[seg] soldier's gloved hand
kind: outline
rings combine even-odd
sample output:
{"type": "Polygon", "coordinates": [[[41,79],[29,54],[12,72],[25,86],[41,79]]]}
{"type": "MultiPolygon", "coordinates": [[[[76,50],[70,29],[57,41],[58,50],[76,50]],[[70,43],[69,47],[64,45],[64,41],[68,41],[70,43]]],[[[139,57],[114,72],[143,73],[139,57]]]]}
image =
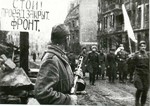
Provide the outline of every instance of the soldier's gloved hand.
{"type": "Polygon", "coordinates": [[[99,65],[99,68],[101,68],[101,65],[99,65]]]}
{"type": "Polygon", "coordinates": [[[83,78],[83,76],[82,69],[79,70],[78,68],[78,70],[74,72],[74,74],[82,78],[83,78]]]}
{"type": "Polygon", "coordinates": [[[69,95],[71,99],[70,104],[71,105],[77,105],[77,96],[75,95],[69,95]]]}

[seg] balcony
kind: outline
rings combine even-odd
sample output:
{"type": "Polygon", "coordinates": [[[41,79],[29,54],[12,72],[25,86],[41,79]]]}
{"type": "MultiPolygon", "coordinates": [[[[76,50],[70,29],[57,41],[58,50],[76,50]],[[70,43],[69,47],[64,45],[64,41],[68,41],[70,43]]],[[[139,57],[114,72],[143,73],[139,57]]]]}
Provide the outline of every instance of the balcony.
{"type": "Polygon", "coordinates": [[[117,25],[116,27],[116,31],[120,31],[124,30],[124,25],[117,25]]]}
{"type": "Polygon", "coordinates": [[[104,13],[109,11],[121,9],[121,5],[120,5],[116,3],[112,3],[114,4],[110,4],[107,8],[106,6],[103,10],[104,13]]]}
{"type": "Polygon", "coordinates": [[[118,4],[112,4],[109,6],[109,10],[116,9],[120,9],[120,5],[118,4]]]}

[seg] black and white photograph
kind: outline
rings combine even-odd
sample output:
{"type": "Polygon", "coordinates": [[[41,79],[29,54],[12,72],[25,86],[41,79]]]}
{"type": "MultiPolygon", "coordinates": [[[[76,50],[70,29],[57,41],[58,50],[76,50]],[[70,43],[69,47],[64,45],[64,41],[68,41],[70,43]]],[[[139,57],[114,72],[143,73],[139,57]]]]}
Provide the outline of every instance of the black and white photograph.
{"type": "Polygon", "coordinates": [[[149,13],[149,0],[0,0],[0,105],[59,105],[104,106],[150,106],[150,60],[149,13]]]}

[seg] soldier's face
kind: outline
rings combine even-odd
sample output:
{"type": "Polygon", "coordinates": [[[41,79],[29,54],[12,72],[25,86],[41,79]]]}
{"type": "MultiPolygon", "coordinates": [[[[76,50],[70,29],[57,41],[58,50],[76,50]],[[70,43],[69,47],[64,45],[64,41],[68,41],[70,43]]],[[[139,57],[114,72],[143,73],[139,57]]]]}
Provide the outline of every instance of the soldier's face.
{"type": "Polygon", "coordinates": [[[86,52],[86,49],[83,49],[84,52],[86,52]]]}
{"type": "Polygon", "coordinates": [[[95,53],[96,49],[97,48],[92,48],[92,52],[93,50],[95,53]]]}
{"type": "Polygon", "coordinates": [[[145,51],[146,49],[146,45],[145,44],[141,44],[140,47],[140,48],[141,51],[145,51]]]}
{"type": "Polygon", "coordinates": [[[122,51],[124,51],[124,49],[119,50],[122,51]]]}

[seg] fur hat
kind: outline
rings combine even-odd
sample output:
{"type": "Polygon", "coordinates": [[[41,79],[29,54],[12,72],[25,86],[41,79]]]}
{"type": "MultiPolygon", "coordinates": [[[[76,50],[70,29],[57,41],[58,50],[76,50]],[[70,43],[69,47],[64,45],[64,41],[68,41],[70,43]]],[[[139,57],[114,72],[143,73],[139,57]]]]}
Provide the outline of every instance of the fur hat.
{"type": "Polygon", "coordinates": [[[61,44],[65,42],[66,42],[67,38],[67,37],[70,33],[67,27],[67,26],[64,25],[64,24],[60,24],[55,26],[52,28],[51,39],[51,41],[56,44],[61,44]]]}
{"type": "Polygon", "coordinates": [[[98,46],[94,45],[90,48],[93,49],[93,48],[97,49],[97,47],[98,46]]]}
{"type": "Polygon", "coordinates": [[[145,44],[147,43],[143,40],[139,42],[139,47],[141,44],[145,44]]]}

